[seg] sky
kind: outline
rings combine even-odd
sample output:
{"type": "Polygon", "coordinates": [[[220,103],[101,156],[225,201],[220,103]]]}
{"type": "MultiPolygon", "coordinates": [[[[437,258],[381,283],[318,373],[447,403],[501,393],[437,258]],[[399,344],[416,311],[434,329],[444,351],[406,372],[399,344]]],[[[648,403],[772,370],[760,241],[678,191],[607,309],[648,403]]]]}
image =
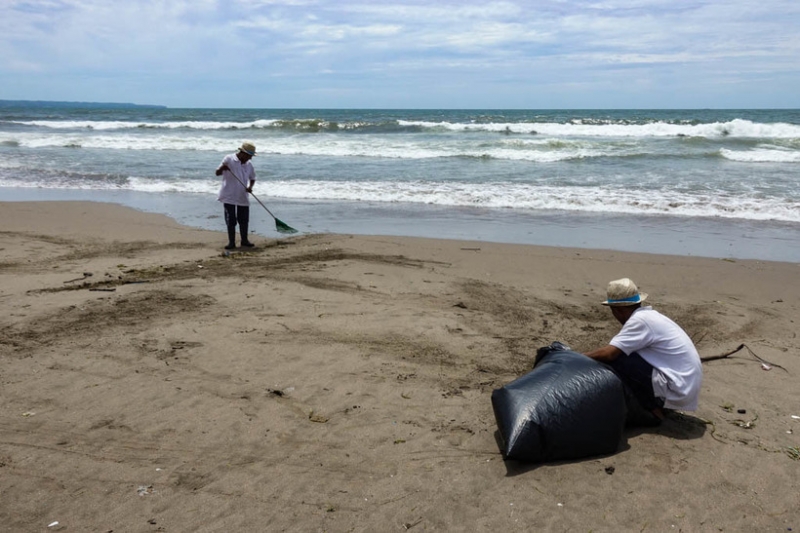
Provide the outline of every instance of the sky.
{"type": "Polygon", "coordinates": [[[637,108],[800,108],[800,0],[543,0],[539,1],[399,0],[0,0],[0,99],[117,102],[185,107],[264,108],[626,109],[637,108]]]}

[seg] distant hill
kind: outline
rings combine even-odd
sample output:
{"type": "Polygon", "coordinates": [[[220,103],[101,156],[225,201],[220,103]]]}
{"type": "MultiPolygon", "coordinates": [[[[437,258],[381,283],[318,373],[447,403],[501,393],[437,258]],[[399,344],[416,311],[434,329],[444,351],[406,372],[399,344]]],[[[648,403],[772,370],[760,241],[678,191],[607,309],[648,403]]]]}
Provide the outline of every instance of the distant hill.
{"type": "Polygon", "coordinates": [[[17,107],[26,107],[81,108],[154,108],[165,109],[167,106],[155,105],[145,105],[129,103],[112,103],[90,102],[74,102],[52,101],[28,100],[0,100],[0,108],[17,107]]]}

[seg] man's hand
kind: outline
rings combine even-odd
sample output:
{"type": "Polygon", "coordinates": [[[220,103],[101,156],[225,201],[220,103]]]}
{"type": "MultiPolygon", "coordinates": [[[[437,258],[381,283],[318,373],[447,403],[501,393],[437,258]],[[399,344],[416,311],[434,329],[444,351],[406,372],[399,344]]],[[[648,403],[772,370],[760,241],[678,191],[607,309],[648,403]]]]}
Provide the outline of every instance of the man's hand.
{"type": "Polygon", "coordinates": [[[616,347],[611,345],[606,346],[589,352],[583,353],[588,357],[603,362],[609,362],[614,360],[625,353],[616,347]]]}
{"type": "Polygon", "coordinates": [[[218,176],[222,175],[222,174],[225,170],[229,170],[229,168],[226,164],[222,164],[216,171],[215,174],[218,176]]]}

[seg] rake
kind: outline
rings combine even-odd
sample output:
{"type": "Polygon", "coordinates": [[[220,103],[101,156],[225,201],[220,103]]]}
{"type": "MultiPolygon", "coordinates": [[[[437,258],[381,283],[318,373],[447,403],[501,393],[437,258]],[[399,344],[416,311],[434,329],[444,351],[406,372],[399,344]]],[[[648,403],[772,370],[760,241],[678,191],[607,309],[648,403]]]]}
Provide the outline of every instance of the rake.
{"type": "MultiPolygon", "coordinates": [[[[267,212],[275,221],[276,229],[279,233],[289,234],[293,234],[298,232],[298,231],[276,217],[267,207],[252,191],[248,191],[253,197],[267,212]]],[[[231,172],[239,183],[247,190],[247,186],[245,184],[235,173],[231,171],[231,172]]]]}

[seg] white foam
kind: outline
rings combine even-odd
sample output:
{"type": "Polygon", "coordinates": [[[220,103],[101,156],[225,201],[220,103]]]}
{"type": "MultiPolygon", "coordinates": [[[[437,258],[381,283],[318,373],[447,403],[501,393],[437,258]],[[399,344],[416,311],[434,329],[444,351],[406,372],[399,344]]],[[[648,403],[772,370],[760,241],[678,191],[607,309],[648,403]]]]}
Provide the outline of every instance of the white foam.
{"type": "Polygon", "coordinates": [[[224,152],[232,150],[232,143],[229,139],[206,136],[178,136],[165,133],[142,136],[124,134],[110,135],[79,133],[0,133],[0,142],[16,142],[21,148],[77,148],[119,150],[152,150],[156,151],[171,150],[185,151],[190,150],[224,152]]]}
{"type": "MultiPolygon", "coordinates": [[[[685,216],[800,222],[800,202],[719,194],[689,195],[673,191],[650,191],[645,195],[627,188],[563,186],[559,187],[508,182],[476,184],[449,182],[412,181],[408,182],[288,180],[270,180],[265,188],[270,197],[300,200],[358,201],[384,203],[415,203],[455,207],[475,207],[532,210],[556,210],[582,212],[685,216]]],[[[87,190],[128,190],[152,193],[181,193],[216,194],[219,187],[218,180],[171,180],[131,177],[123,181],[75,180],[31,182],[20,179],[4,179],[1,185],[9,187],[65,188],[87,190]]]]}
{"type": "Polygon", "coordinates": [[[740,162],[769,163],[767,162],[782,163],[795,163],[800,162],[800,152],[783,149],[777,148],[759,148],[745,151],[722,148],[719,152],[721,156],[728,160],[740,162]]]}
{"type": "MultiPolygon", "coordinates": [[[[494,122],[484,123],[472,122],[466,123],[396,120],[399,127],[416,127],[433,131],[452,132],[481,132],[548,135],[560,137],[697,137],[715,139],[724,137],[747,138],[800,139],[800,125],[784,123],[759,123],[741,119],[735,119],[730,121],[700,124],[673,123],[661,121],[639,124],[612,121],[532,122],[494,122]]],[[[318,119],[262,119],[244,122],[222,121],[177,121],[171,122],[109,121],[59,121],[49,120],[9,121],[17,124],[59,130],[69,129],[106,131],[144,128],[148,129],[231,130],[286,128],[298,131],[317,131],[331,126],[330,122],[318,119]]],[[[340,129],[351,130],[377,125],[369,122],[351,122],[338,125],[340,129]]]]}
{"type": "MultiPolygon", "coordinates": [[[[630,144],[540,137],[534,138],[514,138],[498,137],[485,142],[474,142],[463,139],[435,140],[395,135],[319,136],[290,135],[271,138],[259,150],[260,154],[403,159],[428,159],[454,157],[487,158],[548,163],[573,159],[624,156],[644,153],[645,147],[634,142],[630,144]]],[[[113,135],[78,133],[18,133],[0,133],[0,142],[13,142],[24,148],[61,147],[110,150],[197,151],[211,151],[223,153],[231,150],[232,142],[225,138],[202,135],[175,135],[167,132],[142,135],[120,133],[113,135]]]]}
{"type": "Polygon", "coordinates": [[[477,206],[491,208],[536,209],[635,214],[664,214],[695,217],[717,217],[800,222],[800,203],[768,199],[764,200],[731,196],[687,195],[672,191],[650,192],[646,196],[626,188],[616,189],[605,187],[554,187],[512,183],[473,184],[444,182],[406,182],[402,183],[364,182],[279,181],[270,183],[270,194],[277,197],[301,199],[352,200],[379,202],[410,202],[446,206],[477,206]]]}
{"type": "Polygon", "coordinates": [[[741,138],[768,138],[791,139],[800,138],[800,126],[791,124],[781,123],[762,124],[740,119],[735,119],[731,121],[702,124],[676,124],[664,122],[655,122],[644,124],[629,124],[617,123],[587,124],[579,121],[568,123],[460,123],[413,121],[399,121],[399,125],[454,131],[479,131],[521,134],[540,134],[563,137],[691,137],[720,138],[724,137],[741,138]]]}
{"type": "Polygon", "coordinates": [[[127,181],[127,188],[140,192],[156,193],[169,192],[183,193],[216,194],[219,190],[219,182],[207,180],[181,180],[177,181],[153,179],[136,177],[129,177],[127,181]]]}

